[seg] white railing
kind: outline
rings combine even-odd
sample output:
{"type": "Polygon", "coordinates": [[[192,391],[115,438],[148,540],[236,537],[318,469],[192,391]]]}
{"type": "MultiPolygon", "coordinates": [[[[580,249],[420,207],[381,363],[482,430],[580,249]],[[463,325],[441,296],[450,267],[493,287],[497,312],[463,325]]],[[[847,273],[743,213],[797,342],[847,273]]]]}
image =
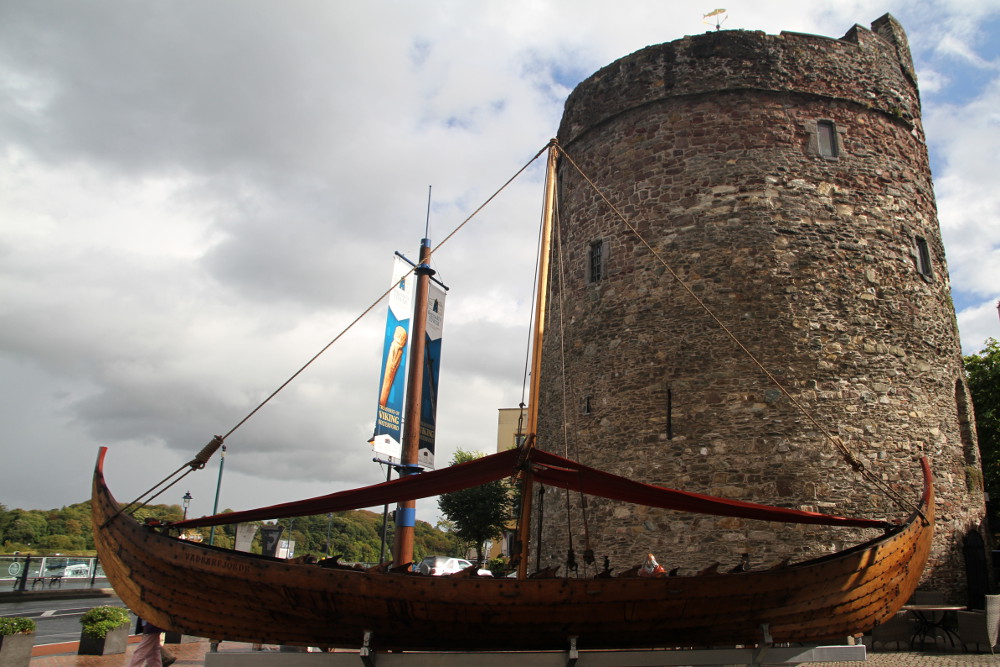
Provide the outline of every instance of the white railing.
{"type": "Polygon", "coordinates": [[[105,578],[98,559],[91,557],[14,555],[12,556],[0,556],[0,586],[26,590],[41,587],[62,586],[63,582],[74,582],[77,586],[105,578]]]}

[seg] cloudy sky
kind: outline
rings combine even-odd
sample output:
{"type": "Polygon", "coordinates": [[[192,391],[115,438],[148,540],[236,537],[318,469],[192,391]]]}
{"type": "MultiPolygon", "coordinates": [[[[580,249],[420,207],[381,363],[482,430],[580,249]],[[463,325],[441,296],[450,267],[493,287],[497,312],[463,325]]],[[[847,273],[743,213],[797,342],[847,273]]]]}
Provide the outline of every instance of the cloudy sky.
{"type": "MultiPolygon", "coordinates": [[[[561,0],[449,1],[273,0],[0,0],[0,505],[46,509],[86,499],[98,445],[111,446],[107,476],[119,499],[130,499],[185,462],[215,434],[227,432],[386,289],[394,250],[416,258],[432,184],[431,237],[437,243],[537,152],[557,130],[564,100],[574,86],[602,66],[642,47],[705,31],[702,15],[722,5],[729,10],[723,28],[842,35],[855,23],[866,26],[889,10],[907,29],[919,75],[940,213],[965,353],[979,351],[988,336],[1000,337],[996,305],[1000,295],[1000,41],[1000,0],[870,0],[701,2],[561,0]]],[[[521,397],[541,175],[534,167],[436,256],[433,264],[449,288],[439,419],[439,464],[449,461],[455,449],[494,448],[497,408],[516,406],[521,397]]],[[[366,444],[374,419],[384,309],[382,305],[229,439],[220,505],[240,509],[325,493],[385,478],[366,444]]],[[[176,504],[190,490],[193,516],[211,512],[218,469],[216,460],[161,499],[176,504]]],[[[433,504],[422,504],[420,517],[433,520],[433,504]]]]}

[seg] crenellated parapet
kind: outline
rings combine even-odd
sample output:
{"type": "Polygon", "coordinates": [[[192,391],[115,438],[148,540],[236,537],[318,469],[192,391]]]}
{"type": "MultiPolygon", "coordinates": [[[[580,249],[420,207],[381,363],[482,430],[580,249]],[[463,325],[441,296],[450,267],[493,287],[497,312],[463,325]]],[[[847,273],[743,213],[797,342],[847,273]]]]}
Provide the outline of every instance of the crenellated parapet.
{"type": "Polygon", "coordinates": [[[577,86],[568,98],[558,137],[569,146],[581,133],[626,111],[667,98],[747,91],[791,93],[853,103],[913,124],[920,115],[919,95],[906,36],[896,19],[887,14],[873,23],[872,31],[856,25],[841,39],[791,32],[771,36],[761,31],[714,31],[648,47],[609,64],[577,86]]]}

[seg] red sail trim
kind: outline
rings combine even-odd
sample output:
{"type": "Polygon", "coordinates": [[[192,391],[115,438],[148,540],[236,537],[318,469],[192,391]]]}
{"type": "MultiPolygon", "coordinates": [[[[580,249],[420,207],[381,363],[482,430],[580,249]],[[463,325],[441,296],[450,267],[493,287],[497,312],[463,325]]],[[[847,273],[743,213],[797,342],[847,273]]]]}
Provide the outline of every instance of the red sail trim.
{"type": "MultiPolygon", "coordinates": [[[[645,484],[607,473],[537,449],[531,449],[526,458],[533,463],[534,481],[557,487],[636,504],[688,512],[782,522],[869,528],[884,528],[890,525],[883,521],[848,518],[732,500],[645,484]]],[[[519,450],[509,450],[469,462],[357,489],[343,491],[310,499],[255,509],[175,522],[171,525],[182,528],[311,515],[370,507],[414,499],[424,498],[472,487],[513,475],[519,459],[519,450]]]]}
{"type": "Polygon", "coordinates": [[[591,495],[652,507],[657,507],[686,512],[737,517],[768,521],[866,528],[885,528],[891,525],[884,521],[849,518],[733,500],[661,487],[633,481],[592,468],[541,450],[534,450],[531,455],[535,481],[553,486],[582,492],[591,495]]]}
{"type": "Polygon", "coordinates": [[[351,510],[434,496],[480,485],[512,475],[518,458],[518,451],[513,449],[465,463],[356,489],[352,489],[314,498],[255,509],[175,522],[170,525],[182,528],[195,527],[320,514],[329,512],[351,510]]]}

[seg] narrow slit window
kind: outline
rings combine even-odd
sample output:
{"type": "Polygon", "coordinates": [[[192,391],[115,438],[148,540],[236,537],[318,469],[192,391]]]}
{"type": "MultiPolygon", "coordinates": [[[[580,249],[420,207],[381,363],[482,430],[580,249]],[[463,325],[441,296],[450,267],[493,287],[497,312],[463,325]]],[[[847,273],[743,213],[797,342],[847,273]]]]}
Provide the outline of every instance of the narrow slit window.
{"type": "Polygon", "coordinates": [[[920,274],[926,278],[933,278],[933,271],[931,263],[931,258],[928,243],[923,237],[916,237],[915,241],[916,249],[916,253],[917,269],[920,274]]]}
{"type": "Polygon", "coordinates": [[[592,410],[592,398],[589,394],[583,397],[581,408],[583,414],[587,415],[591,414],[592,410]]]}
{"type": "Polygon", "coordinates": [[[672,409],[672,389],[668,389],[666,399],[666,433],[668,441],[673,439],[672,409]]]}
{"type": "Polygon", "coordinates": [[[594,283],[600,281],[604,276],[604,245],[603,240],[599,240],[590,243],[588,255],[588,283],[594,283]]]}
{"type": "Polygon", "coordinates": [[[839,156],[839,151],[838,138],[835,124],[831,121],[822,120],[817,122],[817,135],[819,152],[821,156],[826,157],[835,158],[839,156]]]}

